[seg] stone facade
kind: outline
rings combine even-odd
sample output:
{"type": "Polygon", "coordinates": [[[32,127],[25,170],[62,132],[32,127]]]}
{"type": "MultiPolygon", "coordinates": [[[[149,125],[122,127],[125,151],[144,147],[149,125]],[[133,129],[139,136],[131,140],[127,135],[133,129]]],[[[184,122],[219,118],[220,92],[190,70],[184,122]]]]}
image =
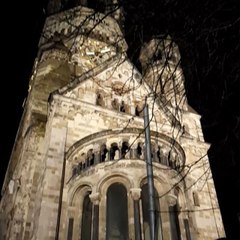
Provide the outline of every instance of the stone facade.
{"type": "MultiPolygon", "coordinates": [[[[144,106],[148,103],[150,120],[152,164],[155,194],[156,239],[191,239],[208,240],[224,237],[224,230],[207,155],[209,144],[204,142],[199,115],[188,106],[184,91],[184,78],[179,64],[180,56],[177,46],[171,42],[170,37],[164,40],[154,39],[143,46],[140,56],[143,72],[139,72],[129,60],[126,54],[127,45],[121,31],[120,19],[121,13],[119,9],[113,14],[107,16],[102,13],[93,14],[93,10],[84,5],[54,14],[47,18],[39,44],[39,53],[33,68],[33,73],[29,83],[29,93],[3,186],[0,210],[0,239],[36,239],[40,240],[51,239],[149,239],[149,221],[145,213],[147,208],[145,187],[147,183],[143,110],[144,106]],[[118,224],[113,215],[122,206],[126,206],[119,213],[124,212],[127,217],[124,222],[124,228],[117,225],[110,229],[111,222],[118,224]],[[158,58],[154,60],[155,53],[161,53],[158,58]],[[113,195],[121,192],[118,199],[113,195]],[[120,201],[120,206],[113,205],[120,201]]],[[[59,6],[56,0],[54,7],[59,6]]]]}

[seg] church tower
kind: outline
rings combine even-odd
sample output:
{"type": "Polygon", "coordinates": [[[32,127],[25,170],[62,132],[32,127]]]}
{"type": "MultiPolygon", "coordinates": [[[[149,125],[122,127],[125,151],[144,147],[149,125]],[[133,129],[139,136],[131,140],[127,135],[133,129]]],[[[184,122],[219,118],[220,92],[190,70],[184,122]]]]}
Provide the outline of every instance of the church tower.
{"type": "Polygon", "coordinates": [[[154,217],[154,232],[156,240],[190,240],[217,239],[225,236],[224,230],[207,155],[210,145],[204,141],[200,121],[200,116],[187,104],[184,87],[184,78],[180,63],[180,55],[178,47],[170,37],[154,37],[143,45],[139,58],[143,72],[140,72],[127,57],[127,44],[124,38],[124,13],[116,0],[49,0],[48,13],[39,44],[39,48],[29,83],[29,91],[2,190],[2,198],[0,208],[0,239],[35,240],[61,239],[66,240],[150,240],[151,224],[150,215],[154,217]],[[147,147],[145,135],[146,105],[149,109],[150,149],[152,176],[147,173],[147,147]],[[149,196],[149,182],[151,178],[153,182],[153,196],[149,196]],[[153,199],[153,215],[149,213],[149,199],[153,199]]]}

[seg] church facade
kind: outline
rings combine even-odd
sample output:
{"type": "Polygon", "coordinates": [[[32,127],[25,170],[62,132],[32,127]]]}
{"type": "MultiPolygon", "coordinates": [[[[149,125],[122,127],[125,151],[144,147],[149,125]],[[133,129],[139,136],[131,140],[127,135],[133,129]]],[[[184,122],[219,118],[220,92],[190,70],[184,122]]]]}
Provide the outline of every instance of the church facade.
{"type": "Polygon", "coordinates": [[[0,239],[48,239],[115,240],[151,239],[150,235],[151,223],[149,215],[149,177],[147,173],[145,126],[146,105],[149,111],[150,145],[153,188],[154,218],[155,239],[162,240],[219,239],[225,235],[207,154],[210,145],[204,141],[199,116],[187,103],[184,88],[184,78],[180,63],[180,54],[177,46],[169,36],[164,39],[154,38],[143,45],[139,58],[141,63],[141,73],[128,58],[126,52],[128,46],[124,38],[122,10],[115,1],[99,1],[95,4],[84,1],[70,1],[63,7],[60,1],[52,0],[49,4],[50,15],[46,20],[39,44],[39,49],[29,83],[29,93],[25,103],[22,117],[3,186],[0,210],[0,239]]]}

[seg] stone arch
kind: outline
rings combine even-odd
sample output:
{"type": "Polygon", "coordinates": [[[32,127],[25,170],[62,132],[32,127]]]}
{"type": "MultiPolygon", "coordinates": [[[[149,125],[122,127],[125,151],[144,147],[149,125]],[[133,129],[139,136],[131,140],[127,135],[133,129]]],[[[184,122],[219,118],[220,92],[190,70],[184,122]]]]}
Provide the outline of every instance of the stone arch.
{"type": "Polygon", "coordinates": [[[68,206],[66,224],[68,230],[67,231],[72,233],[72,239],[77,239],[79,235],[80,237],[81,231],[81,227],[78,226],[82,226],[83,216],[83,210],[84,206],[83,206],[85,198],[92,192],[92,186],[89,184],[85,183],[81,183],[79,184],[75,184],[74,188],[70,191],[68,202],[68,206]],[[71,230],[68,229],[71,228],[71,230]]]}
{"type": "Polygon", "coordinates": [[[129,239],[129,220],[128,215],[129,217],[128,202],[129,202],[128,193],[126,187],[122,183],[116,182],[115,182],[108,187],[106,195],[106,239],[129,239]]]}
{"type": "Polygon", "coordinates": [[[84,182],[86,183],[81,182],[79,183],[75,183],[73,187],[69,190],[69,192],[68,197],[69,195],[68,201],[68,205],[70,206],[74,206],[78,203],[76,203],[76,199],[78,199],[80,197],[84,196],[84,192],[85,193],[89,191],[91,192],[93,188],[94,187],[90,184],[92,183],[84,182]]]}
{"type": "MultiPolygon", "coordinates": [[[[99,204],[99,218],[101,219],[101,223],[99,231],[105,232],[106,226],[106,221],[107,197],[107,192],[109,188],[112,184],[118,183],[123,185],[126,189],[128,202],[127,201],[128,212],[129,218],[133,217],[134,213],[133,212],[133,202],[131,198],[130,197],[130,190],[134,185],[132,181],[123,174],[114,172],[113,172],[111,173],[110,173],[105,177],[103,179],[96,187],[96,191],[100,193],[101,197],[101,200],[99,204]]],[[[134,232],[134,228],[133,224],[129,222],[129,233],[134,232]]]]}
{"type": "Polygon", "coordinates": [[[102,193],[102,192],[106,192],[107,188],[112,184],[116,182],[122,183],[126,188],[129,191],[134,185],[133,181],[126,177],[127,176],[120,173],[112,172],[113,173],[109,173],[106,177],[104,177],[102,181],[100,181],[98,185],[96,187],[96,191],[102,193]]]}
{"type": "MultiPolygon", "coordinates": [[[[154,175],[154,183],[161,184],[159,185],[164,185],[166,189],[163,190],[169,190],[171,187],[168,181],[166,180],[168,179],[165,175],[164,173],[160,173],[161,175],[162,176],[158,175],[159,176],[154,175]]],[[[145,184],[147,183],[147,177],[145,173],[144,175],[142,175],[139,179],[139,185],[140,187],[145,184]]],[[[161,193],[160,191],[159,193],[161,193]]]]}

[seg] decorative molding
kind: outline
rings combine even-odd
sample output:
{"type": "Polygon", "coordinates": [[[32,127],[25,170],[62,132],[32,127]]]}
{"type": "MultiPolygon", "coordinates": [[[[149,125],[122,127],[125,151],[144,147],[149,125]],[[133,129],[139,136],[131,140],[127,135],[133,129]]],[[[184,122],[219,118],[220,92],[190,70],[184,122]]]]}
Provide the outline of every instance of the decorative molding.
{"type": "Polygon", "coordinates": [[[139,200],[141,196],[141,190],[142,192],[141,188],[131,188],[130,190],[131,196],[133,200],[139,200]]]}
{"type": "Polygon", "coordinates": [[[100,199],[100,193],[98,192],[94,193],[93,193],[89,195],[91,202],[95,205],[99,205],[100,199]]]}

